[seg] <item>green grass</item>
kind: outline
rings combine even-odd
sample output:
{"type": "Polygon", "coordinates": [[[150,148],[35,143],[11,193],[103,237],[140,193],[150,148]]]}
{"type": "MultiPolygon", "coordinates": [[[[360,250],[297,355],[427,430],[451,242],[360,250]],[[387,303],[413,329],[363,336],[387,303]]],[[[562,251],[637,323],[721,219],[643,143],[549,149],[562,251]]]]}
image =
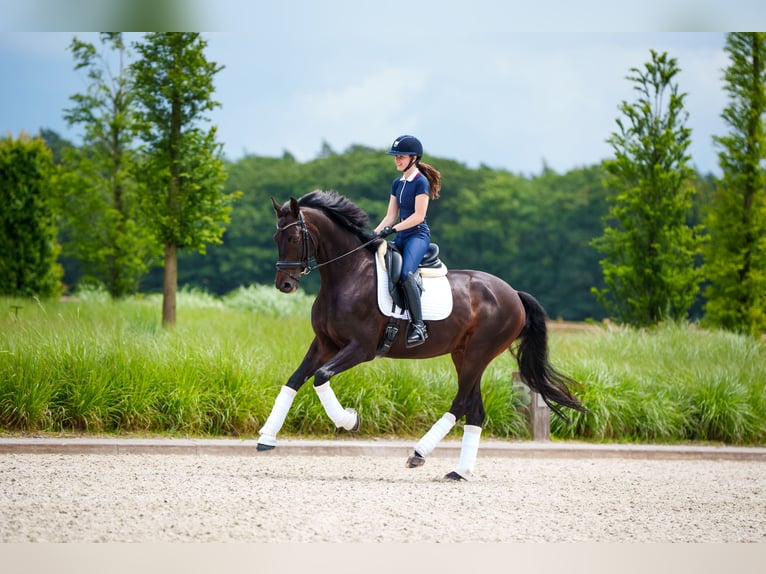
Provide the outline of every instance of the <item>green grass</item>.
{"type": "MultiPolygon", "coordinates": [[[[179,292],[177,328],[164,330],[160,325],[161,297],[145,296],[114,302],[98,291],[79,293],[74,300],[56,302],[0,298],[0,432],[155,434],[179,436],[257,436],[281,387],[299,364],[313,337],[309,320],[312,298],[303,294],[283,295],[271,287],[259,286],[241,289],[220,299],[198,291],[179,292]]],[[[666,325],[647,331],[615,328],[569,333],[551,332],[551,360],[560,370],[583,382],[575,391],[591,413],[571,413],[571,426],[552,418],[552,434],[559,439],[654,442],[707,441],[730,444],[764,444],[766,440],[766,345],[761,341],[725,332],[703,331],[689,325],[666,325]]],[[[342,404],[356,408],[362,417],[361,436],[420,436],[448,409],[456,390],[455,372],[449,356],[419,361],[376,360],[335,376],[332,386],[342,404]]],[[[516,363],[508,352],[489,365],[482,382],[486,415],[485,437],[528,438],[522,407],[530,399],[523,388],[510,382],[516,363]]],[[[308,384],[298,393],[280,436],[330,437],[337,433],[308,384]]]]}
{"type": "Polygon", "coordinates": [[[557,420],[553,422],[553,432],[564,438],[582,438],[647,441],[713,441],[734,444],[762,444],[766,438],[766,348],[763,342],[745,336],[719,331],[703,331],[687,325],[668,324],[650,330],[614,329],[571,339],[560,344],[561,366],[574,377],[585,382],[579,396],[592,412],[587,414],[573,413],[573,425],[567,426],[557,420]]]}

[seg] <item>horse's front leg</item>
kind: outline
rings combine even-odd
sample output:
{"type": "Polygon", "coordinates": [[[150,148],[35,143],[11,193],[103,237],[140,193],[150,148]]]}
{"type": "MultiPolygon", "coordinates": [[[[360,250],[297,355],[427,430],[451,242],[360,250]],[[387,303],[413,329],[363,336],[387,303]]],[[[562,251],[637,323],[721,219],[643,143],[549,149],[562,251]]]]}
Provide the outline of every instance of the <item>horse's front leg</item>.
{"type": "Polygon", "coordinates": [[[325,359],[325,355],[321,352],[318,340],[315,337],[299,367],[282,387],[275,401],[269,416],[259,432],[259,440],[257,446],[258,451],[272,450],[277,444],[276,436],[281,429],[298,390],[315,372],[325,359]]]}
{"type": "Polygon", "coordinates": [[[352,431],[358,430],[360,422],[358,413],[352,408],[343,408],[329,384],[332,376],[349,369],[361,363],[375,358],[375,349],[365,349],[355,341],[351,341],[316,371],[314,379],[314,388],[320,401],[329,417],[337,427],[352,431]]]}

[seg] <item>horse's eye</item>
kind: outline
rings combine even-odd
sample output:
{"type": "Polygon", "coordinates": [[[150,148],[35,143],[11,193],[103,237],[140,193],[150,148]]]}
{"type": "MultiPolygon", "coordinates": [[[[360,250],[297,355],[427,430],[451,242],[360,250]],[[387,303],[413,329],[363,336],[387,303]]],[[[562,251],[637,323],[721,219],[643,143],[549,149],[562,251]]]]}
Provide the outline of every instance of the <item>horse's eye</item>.
{"type": "Polygon", "coordinates": [[[298,236],[294,235],[292,235],[288,237],[288,242],[292,244],[295,244],[299,242],[299,240],[298,236]]]}

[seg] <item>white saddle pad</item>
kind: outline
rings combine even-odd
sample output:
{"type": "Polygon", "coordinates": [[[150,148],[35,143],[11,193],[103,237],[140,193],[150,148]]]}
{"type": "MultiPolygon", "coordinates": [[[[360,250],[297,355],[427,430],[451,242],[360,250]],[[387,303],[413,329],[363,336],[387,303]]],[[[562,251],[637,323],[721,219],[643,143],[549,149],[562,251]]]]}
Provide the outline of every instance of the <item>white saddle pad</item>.
{"type": "MultiPolygon", "coordinates": [[[[423,290],[421,297],[423,320],[444,320],[451,314],[453,303],[452,293],[448,278],[445,274],[437,277],[422,276],[423,290]]],[[[389,280],[381,252],[376,255],[377,287],[377,297],[379,310],[386,316],[405,319],[409,319],[409,312],[398,307],[393,310],[394,304],[388,288],[389,280]]]]}

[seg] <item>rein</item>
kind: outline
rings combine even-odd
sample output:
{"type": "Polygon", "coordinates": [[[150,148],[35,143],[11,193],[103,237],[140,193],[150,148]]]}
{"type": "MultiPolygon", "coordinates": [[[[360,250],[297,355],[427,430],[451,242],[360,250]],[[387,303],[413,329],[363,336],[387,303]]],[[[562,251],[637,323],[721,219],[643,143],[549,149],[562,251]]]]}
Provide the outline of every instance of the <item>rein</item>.
{"type": "Polygon", "coordinates": [[[288,261],[278,260],[276,263],[277,270],[286,272],[296,282],[300,281],[300,276],[307,275],[312,271],[337,261],[357,251],[366,247],[379,239],[377,236],[362,244],[334,258],[324,262],[313,265],[310,264],[309,245],[309,239],[314,246],[315,253],[317,243],[310,234],[302,212],[299,212],[298,220],[282,227],[277,226],[277,231],[284,231],[295,225],[300,225],[302,238],[302,251],[301,260],[297,261],[288,261]],[[295,275],[283,270],[290,267],[301,267],[300,275],[295,275]]]}

